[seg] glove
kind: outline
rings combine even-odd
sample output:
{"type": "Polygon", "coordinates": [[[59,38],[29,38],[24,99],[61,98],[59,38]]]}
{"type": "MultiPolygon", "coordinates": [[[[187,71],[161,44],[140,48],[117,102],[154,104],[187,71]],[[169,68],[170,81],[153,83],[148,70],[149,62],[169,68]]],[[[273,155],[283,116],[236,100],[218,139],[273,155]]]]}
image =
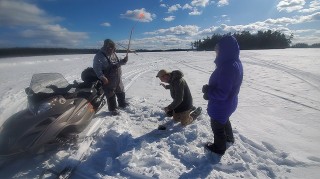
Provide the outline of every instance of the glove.
{"type": "Polygon", "coordinates": [[[207,93],[204,93],[203,98],[206,100],[210,99],[209,98],[207,93]]]}
{"type": "Polygon", "coordinates": [[[207,94],[209,89],[209,85],[207,84],[205,84],[204,86],[203,84],[202,91],[204,93],[203,98],[206,100],[208,100],[208,94],[207,94]]]}
{"type": "Polygon", "coordinates": [[[172,117],[173,115],[173,110],[166,112],[167,117],[172,117]]]}
{"type": "Polygon", "coordinates": [[[123,59],[124,64],[125,63],[129,62],[128,61],[128,56],[124,56],[126,57],[123,59]]]}
{"type": "Polygon", "coordinates": [[[164,87],[166,90],[166,85],[162,83],[159,84],[164,87]]]}
{"type": "Polygon", "coordinates": [[[209,88],[209,85],[207,84],[205,85],[203,85],[202,90],[203,93],[207,93],[209,88]]]}
{"type": "Polygon", "coordinates": [[[74,79],[72,86],[72,87],[77,88],[75,87],[79,86],[79,83],[75,80],[74,79]]]}

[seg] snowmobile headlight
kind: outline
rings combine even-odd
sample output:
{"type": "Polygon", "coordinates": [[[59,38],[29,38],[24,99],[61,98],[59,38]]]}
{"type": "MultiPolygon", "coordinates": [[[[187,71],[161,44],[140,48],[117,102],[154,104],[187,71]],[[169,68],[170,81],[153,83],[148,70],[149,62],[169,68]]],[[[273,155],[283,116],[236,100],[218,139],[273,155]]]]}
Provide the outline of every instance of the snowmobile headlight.
{"type": "Polygon", "coordinates": [[[43,103],[39,105],[37,112],[38,115],[43,113],[51,109],[52,108],[52,104],[48,102],[44,103],[43,103]]]}

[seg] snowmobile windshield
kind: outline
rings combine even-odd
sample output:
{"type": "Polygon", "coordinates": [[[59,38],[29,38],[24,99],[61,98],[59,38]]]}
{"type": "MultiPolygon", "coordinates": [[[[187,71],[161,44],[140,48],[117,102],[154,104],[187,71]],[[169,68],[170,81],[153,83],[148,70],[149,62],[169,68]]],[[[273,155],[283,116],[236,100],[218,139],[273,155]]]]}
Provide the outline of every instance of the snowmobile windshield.
{"type": "Polygon", "coordinates": [[[34,74],[32,77],[30,85],[30,89],[35,93],[56,93],[58,89],[59,90],[67,89],[67,88],[69,85],[68,81],[64,78],[62,74],[58,73],[40,73],[38,74],[34,74]]]}

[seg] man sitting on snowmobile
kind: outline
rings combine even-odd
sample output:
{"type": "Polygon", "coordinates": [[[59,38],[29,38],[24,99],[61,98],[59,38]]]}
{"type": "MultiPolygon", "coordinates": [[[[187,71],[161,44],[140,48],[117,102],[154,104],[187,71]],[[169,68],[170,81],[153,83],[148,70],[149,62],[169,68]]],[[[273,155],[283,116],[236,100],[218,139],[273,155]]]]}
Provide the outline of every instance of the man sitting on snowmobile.
{"type": "Polygon", "coordinates": [[[116,48],[115,49],[115,44],[111,39],[106,39],[103,46],[95,56],[93,60],[93,68],[98,78],[103,82],[105,94],[107,99],[108,106],[108,110],[114,115],[118,115],[116,98],[117,97],[118,104],[120,108],[124,108],[129,105],[125,100],[125,95],[123,83],[121,78],[122,74],[121,66],[126,64],[128,60],[128,56],[125,56],[125,58],[120,60],[117,56],[115,52],[116,48]]]}

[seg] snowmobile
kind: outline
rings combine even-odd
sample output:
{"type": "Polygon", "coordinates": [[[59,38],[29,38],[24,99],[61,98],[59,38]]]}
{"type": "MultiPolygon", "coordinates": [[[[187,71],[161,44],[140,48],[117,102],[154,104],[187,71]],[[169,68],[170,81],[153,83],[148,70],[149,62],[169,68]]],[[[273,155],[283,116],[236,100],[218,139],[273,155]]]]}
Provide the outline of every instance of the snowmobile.
{"type": "Polygon", "coordinates": [[[5,121],[5,122],[0,128],[0,160],[10,158],[23,153],[39,153],[47,148],[69,138],[73,138],[83,131],[92,120],[93,116],[98,112],[105,103],[103,90],[101,81],[96,77],[92,68],[87,68],[82,72],[81,77],[84,82],[79,83],[75,81],[71,85],[60,73],[41,73],[33,75],[29,87],[25,89],[27,96],[28,108],[15,114],[5,121]]]}

